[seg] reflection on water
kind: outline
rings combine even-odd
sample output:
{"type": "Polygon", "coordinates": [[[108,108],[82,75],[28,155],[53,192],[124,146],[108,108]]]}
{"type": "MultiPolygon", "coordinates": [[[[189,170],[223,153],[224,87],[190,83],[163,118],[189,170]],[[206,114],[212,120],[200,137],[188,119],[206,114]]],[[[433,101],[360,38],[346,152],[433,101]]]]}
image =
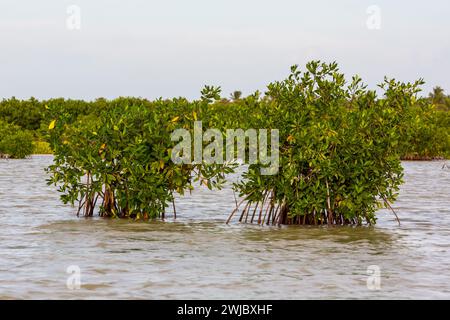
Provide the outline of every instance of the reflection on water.
{"type": "Polygon", "coordinates": [[[450,298],[450,170],[441,168],[443,162],[404,162],[406,182],[396,207],[403,224],[399,227],[389,211],[380,211],[378,224],[374,227],[266,227],[223,223],[234,206],[233,192],[228,188],[221,191],[195,190],[192,195],[177,200],[178,221],[139,223],[120,220],[76,218],[73,208],[61,204],[53,187],[46,186],[43,168],[51,162],[50,156],[35,156],[31,160],[0,160],[0,298],[117,298],[140,298],[144,299],[187,298],[237,299],[256,298],[288,299],[329,298],[450,298]],[[381,270],[381,289],[376,292],[366,287],[367,268],[371,265],[378,265],[381,270]],[[66,288],[67,266],[78,265],[81,270],[81,290],[70,290],[66,288]]]}

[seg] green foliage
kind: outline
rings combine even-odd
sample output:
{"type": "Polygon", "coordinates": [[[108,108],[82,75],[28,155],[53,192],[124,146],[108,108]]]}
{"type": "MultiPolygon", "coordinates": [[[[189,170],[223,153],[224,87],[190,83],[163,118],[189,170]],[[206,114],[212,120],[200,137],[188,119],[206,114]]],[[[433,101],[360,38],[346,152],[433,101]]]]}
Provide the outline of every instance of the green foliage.
{"type": "Polygon", "coordinates": [[[195,181],[210,188],[220,188],[227,174],[233,171],[234,165],[174,164],[171,160],[171,153],[175,143],[169,138],[175,129],[184,128],[192,134],[194,121],[201,120],[204,128],[233,129],[280,129],[280,169],[276,175],[261,175],[262,164],[250,165],[242,180],[234,186],[243,198],[243,208],[239,220],[271,224],[375,224],[375,211],[395,200],[402,178],[400,159],[431,159],[450,156],[448,97],[441,88],[435,88],[428,98],[417,98],[421,81],[406,84],[387,79],[380,85],[382,96],[368,89],[356,75],[348,84],[336,63],[326,64],[314,61],[307,64],[304,72],[294,65],[287,80],[270,83],[265,94],[258,92],[243,98],[240,91],[235,91],[229,100],[220,98],[220,87],[205,86],[198,101],[189,101],[183,98],[151,101],[130,97],[107,100],[102,98],[89,102],[78,100],[53,99],[45,101],[8,99],[0,102],[0,154],[8,154],[13,157],[24,157],[32,152],[43,153],[54,152],[54,163],[48,170],[51,176],[48,183],[58,185],[64,203],[78,204],[78,212],[91,217],[98,206],[100,216],[140,219],[164,218],[167,207],[174,204],[174,193],[183,194],[192,189],[195,181]]]}
{"type": "Polygon", "coordinates": [[[45,141],[33,141],[33,154],[52,154],[53,152],[51,148],[49,143],[45,141]]]}
{"type": "Polygon", "coordinates": [[[97,116],[86,116],[73,122],[70,114],[60,112],[58,107],[50,108],[51,121],[49,127],[50,140],[55,153],[54,164],[48,168],[52,176],[48,183],[59,185],[59,190],[63,193],[62,200],[73,204],[78,203],[80,211],[86,216],[92,216],[98,199],[100,199],[100,216],[141,219],[164,218],[166,209],[170,203],[174,204],[174,193],[184,194],[185,191],[193,188],[192,184],[197,180],[210,187],[220,187],[229,168],[217,165],[191,164],[178,165],[171,161],[171,152],[175,142],[171,142],[171,133],[177,128],[192,129],[194,115],[199,114],[208,107],[209,102],[217,93],[217,89],[209,88],[204,91],[205,98],[191,103],[184,99],[160,100],[151,103],[146,100],[122,98],[108,102],[109,106],[97,116]]]}
{"type": "Polygon", "coordinates": [[[6,156],[10,158],[18,158],[16,159],[24,158],[29,155],[33,152],[33,143],[32,145],[33,137],[30,132],[21,130],[18,126],[10,125],[0,120],[0,156],[6,156]]]}
{"type": "Polygon", "coordinates": [[[239,101],[237,100],[241,99],[242,95],[242,92],[240,91],[234,91],[231,95],[231,99],[234,101],[239,101]]]}
{"type": "MultiPolygon", "coordinates": [[[[435,87],[428,98],[419,99],[416,104],[409,109],[401,124],[403,137],[399,147],[402,159],[423,159],[448,158],[450,154],[450,146],[448,129],[449,123],[450,98],[441,87],[435,87]]],[[[52,152],[42,142],[45,137],[48,126],[49,110],[65,115],[68,124],[72,123],[78,119],[88,115],[98,117],[100,113],[114,106],[113,102],[100,98],[91,102],[79,100],[66,100],[61,98],[39,101],[33,98],[26,100],[19,100],[15,98],[0,100],[0,120],[17,126],[24,130],[30,131],[33,135],[36,147],[35,153],[47,153],[52,152]]],[[[231,127],[245,126],[248,122],[239,120],[248,116],[248,112],[253,110],[247,108],[246,104],[255,99],[270,100],[267,96],[259,97],[259,92],[244,99],[240,91],[236,91],[231,94],[232,103],[226,99],[218,100],[220,91],[212,87],[206,87],[205,89],[209,96],[202,97],[209,101],[217,101],[209,107],[225,112],[233,110],[235,116],[227,120],[231,127]]],[[[121,98],[116,101],[135,103],[141,101],[150,102],[144,99],[126,98],[121,98]]],[[[215,120],[219,125],[224,124],[224,119],[219,115],[215,120]]],[[[261,115],[256,114],[252,117],[260,117],[261,115]]],[[[213,114],[207,117],[215,118],[213,114]]]]}
{"type": "Polygon", "coordinates": [[[34,98],[30,98],[29,100],[19,100],[13,97],[13,98],[1,101],[0,104],[0,119],[8,123],[16,125],[23,129],[28,130],[36,130],[38,129],[43,118],[43,110],[44,108],[41,102],[40,102],[34,98]]]}
{"type": "Polygon", "coordinates": [[[348,224],[375,223],[374,210],[395,200],[399,186],[402,181],[402,170],[399,159],[398,146],[401,137],[398,129],[404,118],[405,110],[414,103],[419,83],[405,84],[387,80],[381,85],[386,95],[379,99],[374,91],[367,90],[358,77],[354,77],[350,84],[346,85],[344,75],[339,73],[336,63],[324,64],[317,61],[306,64],[307,71],[303,73],[294,66],[288,79],[268,85],[267,99],[249,99],[247,113],[261,115],[252,118],[252,127],[280,128],[280,170],[277,175],[263,176],[260,171],[260,165],[251,165],[242,182],[236,184],[236,188],[247,201],[240,218],[246,220],[252,211],[251,222],[255,217],[255,210],[260,207],[257,223],[278,224],[348,224]]]}
{"type": "Polygon", "coordinates": [[[430,102],[439,110],[449,111],[450,109],[450,96],[446,96],[443,89],[438,86],[433,88],[433,90],[429,95],[429,102],[430,102]]]}
{"type": "Polygon", "coordinates": [[[402,155],[402,159],[422,159],[427,160],[439,158],[450,158],[450,112],[441,110],[436,105],[428,103],[428,100],[422,99],[413,107],[408,109],[406,119],[402,124],[402,142],[399,147],[402,155]]]}

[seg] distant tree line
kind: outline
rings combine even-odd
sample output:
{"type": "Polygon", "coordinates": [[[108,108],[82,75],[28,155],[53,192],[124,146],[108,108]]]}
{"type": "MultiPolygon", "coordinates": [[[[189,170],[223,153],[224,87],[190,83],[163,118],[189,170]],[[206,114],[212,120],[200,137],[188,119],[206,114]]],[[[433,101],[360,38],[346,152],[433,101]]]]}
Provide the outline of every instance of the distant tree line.
{"type": "MultiPolygon", "coordinates": [[[[41,101],[34,98],[26,100],[20,100],[13,97],[0,101],[0,157],[22,158],[34,153],[52,153],[46,138],[46,132],[48,125],[48,107],[57,105],[61,113],[69,115],[72,121],[90,116],[94,117],[99,115],[102,111],[115,105],[119,102],[127,101],[131,104],[141,100],[150,102],[146,99],[128,98],[121,98],[111,101],[101,98],[91,101],[64,99],[60,98],[41,101]]],[[[450,154],[449,130],[450,124],[450,95],[446,95],[443,89],[437,85],[427,97],[418,98],[416,104],[409,107],[408,117],[404,119],[401,130],[403,137],[402,141],[398,146],[402,159],[423,159],[448,158],[450,154]]],[[[219,105],[244,104],[246,100],[241,91],[234,91],[229,98],[222,98],[214,103],[219,105]]]]}

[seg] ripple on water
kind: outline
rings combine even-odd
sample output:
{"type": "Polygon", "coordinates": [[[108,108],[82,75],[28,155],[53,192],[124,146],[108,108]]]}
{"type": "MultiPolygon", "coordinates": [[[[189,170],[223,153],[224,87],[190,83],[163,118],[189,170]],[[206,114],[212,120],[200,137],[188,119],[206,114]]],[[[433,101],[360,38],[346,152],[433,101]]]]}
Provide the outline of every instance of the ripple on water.
{"type": "Polygon", "coordinates": [[[229,186],[220,192],[197,188],[191,195],[177,199],[178,221],[135,223],[121,220],[76,218],[73,207],[61,205],[54,187],[46,185],[44,168],[52,162],[50,156],[35,156],[30,159],[13,161],[0,160],[0,271],[0,298],[70,298],[89,298],[93,299],[114,298],[204,298],[209,299],[270,298],[281,299],[328,298],[450,298],[450,219],[449,170],[442,170],[441,162],[404,162],[406,180],[395,206],[402,222],[400,228],[389,211],[380,209],[378,225],[374,227],[273,227],[233,224],[225,225],[224,221],[234,206],[233,193],[229,186]],[[72,265],[80,266],[82,287],[74,291],[66,289],[67,267],[72,265]],[[372,265],[380,266],[382,289],[378,291],[367,290],[367,268],[372,265]]]}

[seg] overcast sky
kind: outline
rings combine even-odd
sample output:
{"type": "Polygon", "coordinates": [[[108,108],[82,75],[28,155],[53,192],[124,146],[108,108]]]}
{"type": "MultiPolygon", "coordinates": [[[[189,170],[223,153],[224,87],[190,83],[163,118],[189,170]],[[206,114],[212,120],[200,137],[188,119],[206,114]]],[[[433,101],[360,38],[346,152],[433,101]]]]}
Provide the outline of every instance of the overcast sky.
{"type": "Polygon", "coordinates": [[[427,93],[434,85],[440,85],[450,94],[450,0],[373,1],[357,0],[332,1],[266,0],[168,0],[163,1],[127,0],[71,0],[0,0],[0,98],[16,97],[25,98],[32,96],[39,98],[59,97],[91,99],[98,97],[137,96],[149,98],[183,96],[195,99],[205,84],[222,86],[224,96],[235,90],[241,90],[245,94],[264,89],[269,82],[283,79],[293,64],[303,65],[311,59],[320,59],[328,62],[336,60],[347,75],[359,74],[371,88],[381,81],[385,75],[409,82],[423,76],[427,83],[423,88],[427,93]],[[67,10],[71,4],[80,7],[80,29],[76,29],[78,19],[75,11],[67,10]],[[367,9],[376,4],[376,11],[367,9]]]}

